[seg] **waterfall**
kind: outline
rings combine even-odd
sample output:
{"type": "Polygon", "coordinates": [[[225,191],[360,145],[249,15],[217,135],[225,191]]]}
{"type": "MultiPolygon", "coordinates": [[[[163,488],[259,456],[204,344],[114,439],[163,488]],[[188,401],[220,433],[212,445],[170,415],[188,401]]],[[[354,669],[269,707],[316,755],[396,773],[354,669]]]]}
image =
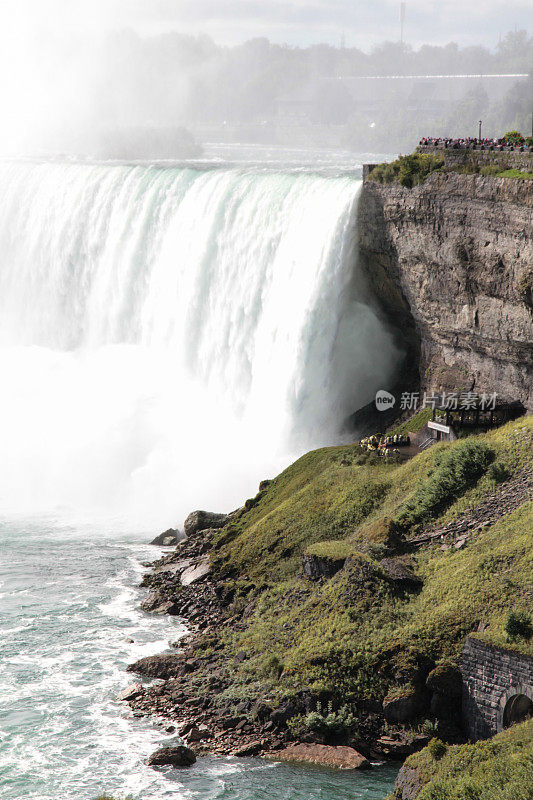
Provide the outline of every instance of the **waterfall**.
{"type": "Polygon", "coordinates": [[[13,162],[0,165],[0,368],[3,379],[0,400],[0,510],[113,515],[152,526],[176,524],[195,506],[230,509],[255,492],[258,479],[269,477],[307,449],[337,442],[345,417],[369,401],[392,373],[397,355],[393,341],[369,304],[356,261],[354,219],[361,181],[350,175],[327,177],[308,173],[229,169],[13,162]]]}

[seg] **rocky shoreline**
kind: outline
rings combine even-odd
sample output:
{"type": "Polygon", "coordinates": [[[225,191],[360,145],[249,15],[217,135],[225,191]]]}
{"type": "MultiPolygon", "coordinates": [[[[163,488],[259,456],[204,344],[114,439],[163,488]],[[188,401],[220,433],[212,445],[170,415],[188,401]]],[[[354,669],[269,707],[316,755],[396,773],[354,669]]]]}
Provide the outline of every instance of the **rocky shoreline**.
{"type": "Polygon", "coordinates": [[[135,713],[158,717],[172,724],[166,729],[180,736],[200,754],[208,752],[223,755],[249,756],[281,749],[292,740],[279,734],[274,724],[267,717],[264,709],[245,702],[214,703],[212,699],[231,687],[229,671],[220,666],[219,660],[213,652],[199,654],[198,645],[205,644],[205,639],[228,624],[237,621],[229,609],[232,598],[225,593],[224,587],[211,579],[208,557],[212,535],[216,528],[198,528],[207,522],[220,528],[228,518],[223,515],[197,515],[194,521],[189,517],[186,526],[187,538],[170,554],[155,562],[141,584],[151,591],[140,606],[144,611],[181,617],[186,623],[190,632],[185,638],[173,644],[177,652],[144,658],[128,667],[129,671],[150,679],[160,679],[164,682],[142,688],[141,684],[130,688],[127,700],[135,713]]]}
{"type": "Polygon", "coordinates": [[[195,511],[185,522],[186,538],[178,543],[174,550],[152,564],[141,585],[150,592],[140,605],[145,612],[177,616],[186,622],[190,634],[171,645],[176,651],[141,659],[128,667],[128,671],[154,682],[149,685],[131,684],[119,698],[127,701],[136,715],[157,717],[162,723],[167,733],[178,735],[198,755],[211,754],[242,757],[261,755],[283,761],[320,764],[345,769],[368,768],[371,761],[403,758],[426,745],[430,737],[422,734],[409,735],[401,729],[383,732],[384,716],[375,709],[369,709],[357,739],[327,739],[319,733],[294,735],[288,722],[297,715],[316,711],[317,697],[305,689],[285,702],[278,699],[258,696],[257,687],[251,689],[249,695],[236,696],[232,679],[232,665],[245,661],[246,653],[239,652],[229,657],[224,650],[223,636],[225,627],[245,626],[250,608],[234,602],[233,590],[212,575],[209,557],[213,536],[233,517],[246,512],[246,507],[228,516],[195,511]]]}

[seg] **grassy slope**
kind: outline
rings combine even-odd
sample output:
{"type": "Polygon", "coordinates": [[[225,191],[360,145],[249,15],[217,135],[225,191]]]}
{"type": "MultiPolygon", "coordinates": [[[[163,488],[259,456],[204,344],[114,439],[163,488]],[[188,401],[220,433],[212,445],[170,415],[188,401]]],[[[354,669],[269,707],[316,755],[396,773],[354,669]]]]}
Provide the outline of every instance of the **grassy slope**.
{"type": "MultiPolygon", "coordinates": [[[[245,651],[249,658],[233,667],[236,695],[245,686],[268,684],[271,694],[285,694],[307,685],[339,692],[345,699],[382,698],[394,683],[395,665],[428,656],[434,659],[458,656],[465,636],[481,619],[491,623],[491,635],[503,638],[502,627],[507,609],[525,604],[526,586],[531,585],[532,503],[527,504],[480,533],[465,550],[443,552],[434,546],[416,553],[417,569],[425,584],[420,594],[399,593],[384,576],[367,541],[373,524],[385,516],[395,516],[401,507],[430,476],[443,452],[460,447],[460,443],[436,445],[403,465],[361,464],[356,446],[329,448],[306,454],[271,483],[259,497],[253,508],[220,533],[214,560],[215,571],[236,583],[239,604],[251,604],[244,627],[223,632],[226,653],[245,651]],[[343,555],[353,547],[353,565],[321,585],[303,580],[297,575],[302,554],[313,543],[328,542],[334,553],[337,540],[343,555]]],[[[486,442],[511,476],[532,463],[533,418],[525,418],[471,440],[486,442]]],[[[497,487],[489,472],[439,515],[442,520],[452,519],[460,510],[474,506],[497,487]]]]}
{"type": "Polygon", "coordinates": [[[523,172],[517,169],[510,169],[497,173],[497,177],[504,177],[522,180],[533,180],[533,172],[523,172]]]}
{"type": "Polygon", "coordinates": [[[533,800],[533,719],[500,733],[492,739],[471,744],[449,747],[440,760],[435,760],[429,747],[409,757],[406,763],[410,767],[418,769],[423,787],[416,800],[533,800]]]}

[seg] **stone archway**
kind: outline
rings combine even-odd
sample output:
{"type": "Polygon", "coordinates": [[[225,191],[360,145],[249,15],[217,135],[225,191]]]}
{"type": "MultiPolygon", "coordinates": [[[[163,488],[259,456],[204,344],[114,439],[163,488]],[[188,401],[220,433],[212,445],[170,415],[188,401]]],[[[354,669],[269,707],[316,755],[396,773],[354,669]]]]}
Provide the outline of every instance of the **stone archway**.
{"type": "Polygon", "coordinates": [[[533,702],[530,698],[523,694],[518,694],[513,696],[508,700],[504,709],[503,720],[503,728],[506,728],[513,724],[523,721],[533,715],[533,702]]]}
{"type": "Polygon", "coordinates": [[[533,715],[533,687],[522,685],[518,685],[505,692],[501,698],[499,704],[497,724],[498,732],[516,723],[526,720],[533,715]]]}

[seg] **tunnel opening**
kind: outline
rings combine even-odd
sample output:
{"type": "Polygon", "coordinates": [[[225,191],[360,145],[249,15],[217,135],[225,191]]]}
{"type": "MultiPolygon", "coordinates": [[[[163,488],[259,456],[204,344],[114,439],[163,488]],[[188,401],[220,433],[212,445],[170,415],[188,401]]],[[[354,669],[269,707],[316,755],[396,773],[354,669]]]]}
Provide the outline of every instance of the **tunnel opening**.
{"type": "Polygon", "coordinates": [[[515,724],[526,720],[533,716],[533,702],[526,694],[515,694],[509,698],[505,706],[503,716],[503,728],[507,728],[515,724]]]}

